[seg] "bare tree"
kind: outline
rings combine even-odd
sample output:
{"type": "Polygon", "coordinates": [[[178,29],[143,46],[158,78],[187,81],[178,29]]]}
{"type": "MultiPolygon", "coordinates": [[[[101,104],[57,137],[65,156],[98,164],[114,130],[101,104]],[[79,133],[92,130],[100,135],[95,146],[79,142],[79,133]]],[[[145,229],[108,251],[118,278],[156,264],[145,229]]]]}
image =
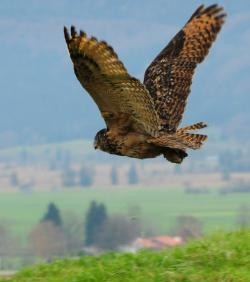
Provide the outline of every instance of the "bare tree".
{"type": "Polygon", "coordinates": [[[115,250],[119,247],[128,244],[134,240],[140,233],[140,224],[138,220],[132,220],[127,217],[123,215],[113,215],[108,217],[103,226],[103,230],[99,234],[96,244],[98,247],[109,250],[115,250]]]}
{"type": "Polygon", "coordinates": [[[4,269],[7,262],[9,258],[14,256],[19,255],[20,251],[20,245],[17,239],[12,236],[11,234],[4,225],[0,225],[0,269],[4,269]]]}
{"type": "Polygon", "coordinates": [[[48,260],[54,257],[55,256],[60,256],[64,255],[66,248],[66,239],[61,229],[55,225],[50,221],[46,221],[40,223],[35,226],[34,226],[29,235],[29,245],[32,253],[37,256],[43,257],[48,260]]]}
{"type": "Polygon", "coordinates": [[[111,172],[110,177],[111,175],[111,181],[112,185],[117,185],[118,183],[118,179],[117,168],[114,166],[112,166],[111,172]]]}
{"type": "Polygon", "coordinates": [[[242,205],[239,209],[237,216],[236,223],[240,228],[249,228],[250,226],[250,207],[246,205],[242,205]]]}
{"type": "Polygon", "coordinates": [[[85,166],[82,166],[79,172],[79,185],[83,187],[88,187],[92,185],[93,183],[93,181],[94,171],[89,168],[85,166]]]}
{"type": "Polygon", "coordinates": [[[64,233],[66,241],[67,253],[75,255],[76,254],[78,254],[83,247],[84,243],[83,232],[84,234],[83,225],[83,220],[77,215],[71,212],[67,212],[63,214],[63,224],[62,229],[64,233]]]}
{"type": "Polygon", "coordinates": [[[19,183],[18,176],[16,172],[12,172],[10,175],[10,182],[11,186],[16,187],[20,184],[19,183]]]}
{"type": "Polygon", "coordinates": [[[65,168],[62,174],[62,185],[66,187],[73,187],[77,185],[76,178],[76,172],[72,169],[70,167],[66,167],[68,168],[65,168]]]}
{"type": "Polygon", "coordinates": [[[202,224],[200,220],[193,216],[188,215],[185,215],[177,217],[176,223],[176,227],[175,227],[173,232],[174,234],[179,236],[186,241],[193,238],[197,238],[202,236],[202,224]]]}
{"type": "Polygon", "coordinates": [[[137,172],[136,167],[133,163],[130,166],[128,173],[128,183],[132,185],[137,184],[138,184],[139,181],[137,172]]]}

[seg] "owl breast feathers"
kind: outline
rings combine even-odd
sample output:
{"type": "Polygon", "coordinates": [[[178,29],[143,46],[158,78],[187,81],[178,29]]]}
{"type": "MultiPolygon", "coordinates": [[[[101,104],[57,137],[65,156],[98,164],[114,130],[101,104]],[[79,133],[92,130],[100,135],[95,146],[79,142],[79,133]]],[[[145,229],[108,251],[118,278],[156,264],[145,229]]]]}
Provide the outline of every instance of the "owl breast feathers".
{"type": "Polygon", "coordinates": [[[203,61],[222,26],[226,17],[222,7],[214,5],[205,8],[202,4],[193,14],[185,25],[153,61],[145,72],[143,83],[128,74],[127,70],[114,51],[105,41],[100,41],[93,37],[88,37],[83,31],[77,32],[72,25],[70,34],[64,27],[65,38],[76,75],[81,84],[91,96],[97,105],[105,121],[107,128],[98,132],[95,138],[95,148],[113,154],[143,159],[162,155],[171,162],[180,163],[187,156],[186,149],[198,149],[206,139],[206,135],[191,133],[189,132],[206,127],[205,123],[200,122],[190,126],[178,128],[184,112],[192,81],[192,77],[197,64],[203,61]]]}

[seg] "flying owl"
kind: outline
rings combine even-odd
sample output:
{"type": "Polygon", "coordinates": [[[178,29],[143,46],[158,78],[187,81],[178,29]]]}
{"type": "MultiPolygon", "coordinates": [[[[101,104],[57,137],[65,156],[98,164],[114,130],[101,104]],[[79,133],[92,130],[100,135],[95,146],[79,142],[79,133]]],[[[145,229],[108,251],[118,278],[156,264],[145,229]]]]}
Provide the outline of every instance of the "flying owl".
{"type": "Polygon", "coordinates": [[[226,16],[222,8],[217,5],[212,5],[206,8],[202,4],[193,14],[186,24],[174,37],[146,69],[143,83],[130,75],[112,48],[104,41],[100,41],[93,37],[88,37],[84,31],[77,33],[75,27],[71,26],[71,34],[64,27],[64,35],[73,64],[75,74],[81,84],[91,96],[97,105],[106,124],[106,128],[99,131],[95,136],[94,147],[108,153],[142,159],[156,157],[162,155],[171,162],[180,164],[187,155],[187,149],[199,149],[207,138],[206,135],[192,133],[192,131],[206,127],[205,123],[201,122],[182,128],[178,128],[182,118],[192,81],[192,77],[197,64],[203,61],[222,26],[226,16]]]}

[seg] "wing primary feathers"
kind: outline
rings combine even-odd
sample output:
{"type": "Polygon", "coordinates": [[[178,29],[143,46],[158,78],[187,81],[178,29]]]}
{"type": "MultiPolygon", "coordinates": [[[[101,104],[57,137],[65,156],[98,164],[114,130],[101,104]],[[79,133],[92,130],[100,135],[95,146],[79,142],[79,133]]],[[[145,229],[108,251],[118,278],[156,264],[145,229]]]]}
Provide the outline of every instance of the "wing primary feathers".
{"type": "Polygon", "coordinates": [[[71,34],[72,38],[75,38],[77,36],[77,32],[76,31],[75,26],[71,26],[71,34]]]}
{"type": "Polygon", "coordinates": [[[223,19],[228,15],[226,13],[221,13],[223,14],[220,14],[214,18],[217,20],[223,19]]]}
{"type": "Polygon", "coordinates": [[[144,82],[155,103],[157,111],[161,119],[162,126],[168,131],[175,131],[178,127],[182,119],[192,82],[192,78],[197,64],[201,63],[208,53],[210,48],[222,26],[226,15],[221,7],[216,4],[205,7],[203,5],[199,6],[188,21],[184,26],[154,60],[147,69],[144,76],[144,82]]]}
{"type": "Polygon", "coordinates": [[[80,30],[80,36],[82,37],[86,37],[86,33],[84,31],[80,30]]]}
{"type": "Polygon", "coordinates": [[[179,132],[181,132],[185,133],[184,132],[192,131],[205,128],[208,126],[207,124],[203,122],[201,122],[191,125],[187,126],[177,129],[177,132],[181,133],[179,132]]]}
{"type": "Polygon", "coordinates": [[[198,16],[204,8],[204,5],[200,5],[195,11],[192,15],[188,21],[189,22],[194,18],[198,16]]]}
{"type": "Polygon", "coordinates": [[[213,14],[220,12],[220,11],[224,9],[220,7],[219,8],[217,4],[214,4],[207,7],[207,8],[203,10],[202,14],[206,14],[210,16],[213,14]]]}
{"type": "MultiPolygon", "coordinates": [[[[74,26],[71,26],[70,32],[71,37],[66,27],[64,33],[68,48],[74,67],[75,74],[82,85],[92,97],[102,113],[106,112],[113,115],[116,122],[104,117],[108,128],[117,126],[118,121],[122,116],[125,120],[129,120],[128,124],[133,124],[133,128],[138,131],[146,133],[152,136],[158,136],[161,127],[159,117],[155,109],[153,100],[146,88],[140,81],[130,76],[122,62],[119,59],[113,48],[104,41],[100,41],[93,37],[88,37],[83,31],[77,32],[74,26]]],[[[126,127],[125,121],[122,126],[126,127]]]]}
{"type": "Polygon", "coordinates": [[[66,43],[68,44],[70,40],[70,37],[67,29],[64,25],[64,35],[66,43]]]}

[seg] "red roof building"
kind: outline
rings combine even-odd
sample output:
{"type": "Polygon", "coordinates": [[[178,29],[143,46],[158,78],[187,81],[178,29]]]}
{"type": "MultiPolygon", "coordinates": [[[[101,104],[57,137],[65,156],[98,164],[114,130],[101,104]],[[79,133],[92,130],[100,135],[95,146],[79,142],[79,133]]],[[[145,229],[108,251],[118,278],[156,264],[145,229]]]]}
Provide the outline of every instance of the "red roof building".
{"type": "Polygon", "coordinates": [[[157,237],[142,238],[138,238],[134,241],[133,245],[136,249],[140,249],[147,248],[159,250],[162,249],[177,246],[183,244],[183,240],[179,237],[163,236],[155,236],[157,237]]]}

